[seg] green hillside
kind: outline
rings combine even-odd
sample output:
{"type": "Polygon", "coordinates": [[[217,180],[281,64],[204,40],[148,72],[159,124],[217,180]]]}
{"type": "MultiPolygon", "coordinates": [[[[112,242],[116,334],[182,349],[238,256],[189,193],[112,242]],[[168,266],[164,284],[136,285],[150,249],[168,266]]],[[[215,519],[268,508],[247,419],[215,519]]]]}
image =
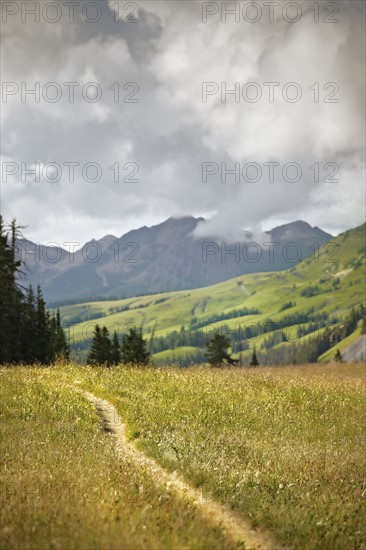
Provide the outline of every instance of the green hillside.
{"type": "MultiPolygon", "coordinates": [[[[93,302],[61,307],[60,311],[73,348],[79,350],[79,355],[83,358],[96,322],[106,326],[112,333],[115,329],[121,335],[132,325],[142,325],[147,339],[156,326],[153,351],[160,353],[173,348],[175,358],[183,356],[194,357],[194,348],[201,352],[208,337],[216,330],[225,331],[233,342],[233,352],[238,355],[240,345],[244,362],[252,351],[246,348],[255,344],[263,356],[265,349],[280,349],[295,343],[300,343],[321,332],[329,325],[340,323],[354,307],[358,307],[365,302],[365,224],[340,235],[322,247],[311,256],[287,271],[244,275],[213,286],[187,291],[178,291],[114,301],[93,302]],[[279,341],[284,330],[286,335],[286,342],[279,341]],[[272,345],[268,338],[273,338],[272,345]]],[[[169,359],[169,353],[163,353],[163,359],[169,359]]]]}
{"type": "Polygon", "coordinates": [[[357,340],[361,335],[361,324],[359,321],[357,328],[349,335],[338,342],[323,354],[319,357],[319,361],[328,361],[332,359],[339,348],[341,352],[357,340]]]}

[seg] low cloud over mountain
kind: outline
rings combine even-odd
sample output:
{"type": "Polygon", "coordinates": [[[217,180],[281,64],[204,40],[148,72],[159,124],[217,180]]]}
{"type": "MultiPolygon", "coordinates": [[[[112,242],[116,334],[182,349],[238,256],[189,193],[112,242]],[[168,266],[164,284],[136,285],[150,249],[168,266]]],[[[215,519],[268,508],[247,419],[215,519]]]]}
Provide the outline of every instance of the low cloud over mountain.
{"type": "Polygon", "coordinates": [[[18,241],[19,251],[27,266],[22,282],[41,285],[48,302],[89,297],[128,297],[141,294],[202,287],[246,273],[287,269],[314,252],[317,246],[321,247],[331,239],[331,235],[300,220],[263,233],[260,241],[248,233],[240,240],[225,240],[215,236],[200,238],[195,237],[195,229],[206,224],[202,218],[185,217],[181,218],[170,218],[157,226],[145,227],[131,231],[119,238],[112,235],[86,243],[83,248],[73,252],[71,244],[68,250],[55,246],[42,246],[25,239],[18,241]]]}

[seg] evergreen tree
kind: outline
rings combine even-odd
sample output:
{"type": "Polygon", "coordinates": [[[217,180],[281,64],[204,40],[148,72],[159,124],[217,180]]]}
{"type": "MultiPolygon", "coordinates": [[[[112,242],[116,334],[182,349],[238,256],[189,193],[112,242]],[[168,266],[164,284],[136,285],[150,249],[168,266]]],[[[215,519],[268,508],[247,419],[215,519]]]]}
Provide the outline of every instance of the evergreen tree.
{"type": "Polygon", "coordinates": [[[335,354],[334,356],[334,360],[337,362],[342,362],[343,360],[342,355],[339,349],[337,349],[335,354]]]}
{"type": "Polygon", "coordinates": [[[112,346],[111,342],[109,338],[109,333],[108,329],[104,326],[103,325],[101,332],[101,351],[102,363],[109,365],[111,364],[111,356],[112,346]]]}
{"type": "Polygon", "coordinates": [[[61,357],[66,360],[69,359],[70,350],[66,338],[65,333],[61,325],[60,313],[58,308],[56,315],[55,324],[55,335],[53,347],[53,353],[56,358],[61,357]]]}
{"type": "Polygon", "coordinates": [[[51,338],[51,328],[49,316],[46,311],[45,304],[40,286],[37,287],[37,295],[35,301],[36,306],[35,315],[36,322],[35,331],[35,337],[37,345],[35,352],[35,356],[38,361],[44,364],[49,362],[53,357],[53,352],[51,338]]]}
{"type": "Polygon", "coordinates": [[[122,361],[125,363],[129,363],[143,365],[147,364],[149,360],[150,355],[146,348],[147,342],[143,337],[142,330],[141,326],[139,329],[135,328],[130,328],[128,334],[123,335],[122,342],[122,361]]]}
{"type": "Polygon", "coordinates": [[[0,363],[31,363],[36,361],[45,364],[50,363],[56,356],[55,342],[58,341],[58,347],[67,350],[65,335],[60,323],[52,321],[46,309],[46,305],[39,287],[38,286],[36,298],[31,287],[24,294],[19,282],[22,262],[18,259],[17,248],[17,239],[19,235],[19,228],[14,219],[10,226],[10,234],[5,229],[1,215],[0,217],[0,347],[0,363]]]}
{"type": "Polygon", "coordinates": [[[21,326],[21,359],[26,363],[31,363],[36,359],[37,345],[36,322],[36,307],[34,293],[32,287],[29,287],[27,291],[24,304],[22,305],[21,326]]]}
{"type": "Polygon", "coordinates": [[[19,338],[19,324],[20,320],[22,296],[20,291],[16,284],[16,276],[20,267],[20,262],[15,260],[15,252],[12,246],[16,235],[16,226],[14,221],[11,227],[13,239],[10,239],[4,226],[3,219],[0,215],[0,330],[0,363],[8,362],[12,362],[20,360],[19,338]]]}
{"type": "Polygon", "coordinates": [[[250,366],[259,366],[259,362],[257,357],[256,350],[255,346],[254,345],[252,357],[251,361],[250,366]]]}
{"type": "Polygon", "coordinates": [[[103,342],[101,330],[100,325],[96,324],[94,331],[93,339],[88,357],[86,362],[96,365],[104,363],[102,353],[103,342]]]}
{"type": "Polygon", "coordinates": [[[362,319],[361,328],[361,335],[366,334],[366,319],[365,315],[362,319]]]}
{"type": "Polygon", "coordinates": [[[115,331],[113,336],[111,352],[111,363],[112,365],[116,365],[120,363],[121,361],[121,348],[119,342],[118,336],[116,331],[115,331]]]}
{"type": "Polygon", "coordinates": [[[351,311],[345,319],[343,325],[341,339],[345,338],[349,335],[356,329],[358,321],[361,317],[361,310],[357,311],[353,308],[352,307],[351,311]]]}
{"type": "Polygon", "coordinates": [[[111,342],[109,338],[109,333],[108,329],[104,326],[101,328],[97,323],[94,330],[93,339],[87,361],[94,365],[110,365],[112,362],[112,346],[111,342]]]}
{"type": "Polygon", "coordinates": [[[223,363],[225,361],[231,364],[237,363],[237,361],[231,358],[227,351],[231,344],[230,339],[225,336],[220,334],[217,331],[212,338],[206,343],[206,347],[205,356],[208,362],[211,366],[216,367],[223,363]]]}

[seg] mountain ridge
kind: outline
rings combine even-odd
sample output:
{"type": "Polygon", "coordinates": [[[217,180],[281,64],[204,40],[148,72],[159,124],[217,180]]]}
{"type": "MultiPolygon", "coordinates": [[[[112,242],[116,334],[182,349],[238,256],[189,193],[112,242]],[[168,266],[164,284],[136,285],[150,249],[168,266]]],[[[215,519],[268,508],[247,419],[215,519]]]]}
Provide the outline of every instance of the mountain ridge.
{"type": "Polygon", "coordinates": [[[134,229],[118,238],[113,235],[106,235],[100,239],[93,239],[73,253],[59,247],[35,244],[28,239],[20,239],[18,243],[19,255],[27,263],[27,272],[23,279],[23,284],[41,285],[46,300],[51,302],[88,297],[130,297],[135,295],[203,287],[247,273],[283,270],[294,265],[293,255],[286,253],[295,248],[297,262],[311,254],[313,244],[323,245],[331,239],[331,235],[300,220],[277,227],[262,234],[274,244],[272,257],[268,249],[269,242],[252,243],[251,248],[246,240],[233,242],[215,237],[198,238],[193,234],[197,226],[205,219],[186,216],[181,218],[172,217],[154,226],[134,229]]]}

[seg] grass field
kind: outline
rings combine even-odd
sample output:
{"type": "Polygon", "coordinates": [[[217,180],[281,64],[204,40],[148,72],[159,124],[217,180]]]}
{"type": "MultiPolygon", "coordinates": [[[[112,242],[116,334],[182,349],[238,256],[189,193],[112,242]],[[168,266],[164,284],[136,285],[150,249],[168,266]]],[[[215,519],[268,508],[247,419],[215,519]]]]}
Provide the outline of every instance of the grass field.
{"type": "MultiPolygon", "coordinates": [[[[127,460],[118,459],[111,438],[105,436],[93,407],[71,387],[61,371],[50,369],[25,368],[1,371],[1,434],[2,438],[1,475],[0,549],[93,549],[210,548],[217,549],[233,547],[233,543],[217,527],[209,525],[192,509],[183,507],[181,502],[166,489],[156,487],[146,473],[127,460]]],[[[73,371],[73,375],[88,379],[86,374],[73,371]]]]}
{"type": "Polygon", "coordinates": [[[231,507],[258,528],[268,530],[276,541],[290,548],[303,549],[357,549],[365,547],[365,465],[365,364],[357,364],[248,369],[161,369],[120,367],[109,369],[60,365],[46,369],[29,367],[0,370],[2,452],[1,471],[1,548],[172,548],[237,548],[235,541],[164,487],[156,485],[145,471],[129,460],[118,458],[111,438],[104,433],[93,407],[78,391],[80,387],[112,402],[127,426],[130,439],[141,450],[158,461],[166,470],[181,473],[187,482],[231,507]]]}

